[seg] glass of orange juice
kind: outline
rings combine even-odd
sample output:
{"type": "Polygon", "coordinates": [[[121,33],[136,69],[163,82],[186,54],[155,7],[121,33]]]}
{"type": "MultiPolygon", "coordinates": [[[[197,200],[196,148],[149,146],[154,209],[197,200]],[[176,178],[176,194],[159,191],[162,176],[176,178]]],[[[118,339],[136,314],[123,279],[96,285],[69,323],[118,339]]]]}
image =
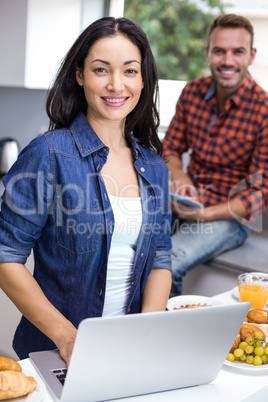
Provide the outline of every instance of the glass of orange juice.
{"type": "Polygon", "coordinates": [[[249,273],[245,273],[238,276],[238,280],[239,300],[241,302],[251,302],[251,308],[256,308],[261,309],[265,308],[267,302],[268,296],[268,274],[257,272],[253,272],[249,273]]]}

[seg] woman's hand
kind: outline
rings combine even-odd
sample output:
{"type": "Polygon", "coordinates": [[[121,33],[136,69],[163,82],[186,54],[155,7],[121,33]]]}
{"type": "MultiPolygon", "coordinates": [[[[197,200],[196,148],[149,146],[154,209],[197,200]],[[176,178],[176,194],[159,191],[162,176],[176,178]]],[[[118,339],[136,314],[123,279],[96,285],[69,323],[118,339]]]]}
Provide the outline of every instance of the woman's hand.
{"type": "Polygon", "coordinates": [[[70,322],[69,328],[68,330],[68,325],[66,325],[66,329],[67,331],[66,335],[61,335],[58,340],[53,341],[57,346],[59,350],[61,356],[65,361],[68,369],[70,361],[73,348],[77,332],[77,330],[70,322]]]}

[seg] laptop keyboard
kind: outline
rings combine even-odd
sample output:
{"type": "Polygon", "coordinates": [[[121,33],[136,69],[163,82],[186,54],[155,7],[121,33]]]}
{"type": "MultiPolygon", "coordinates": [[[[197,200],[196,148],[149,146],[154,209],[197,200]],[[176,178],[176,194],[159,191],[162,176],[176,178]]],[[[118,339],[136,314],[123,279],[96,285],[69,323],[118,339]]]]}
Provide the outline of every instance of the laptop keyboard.
{"type": "Polygon", "coordinates": [[[53,374],[61,384],[62,386],[64,385],[67,372],[67,369],[65,368],[63,369],[54,369],[50,371],[53,373],[53,374]]]}

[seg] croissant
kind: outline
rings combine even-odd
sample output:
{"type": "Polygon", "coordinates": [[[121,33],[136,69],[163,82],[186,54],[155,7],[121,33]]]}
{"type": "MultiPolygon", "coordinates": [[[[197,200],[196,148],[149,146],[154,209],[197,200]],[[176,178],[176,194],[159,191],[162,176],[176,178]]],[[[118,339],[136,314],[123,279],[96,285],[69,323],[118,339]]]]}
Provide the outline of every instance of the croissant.
{"type": "Polygon", "coordinates": [[[24,396],[30,393],[36,388],[37,384],[33,377],[28,377],[21,372],[17,371],[0,371],[0,400],[9,399],[24,396]]]}
{"type": "Polygon", "coordinates": [[[21,366],[14,360],[10,358],[6,358],[2,356],[0,356],[0,371],[11,370],[16,371],[20,371],[21,373],[22,369],[21,366]]]}

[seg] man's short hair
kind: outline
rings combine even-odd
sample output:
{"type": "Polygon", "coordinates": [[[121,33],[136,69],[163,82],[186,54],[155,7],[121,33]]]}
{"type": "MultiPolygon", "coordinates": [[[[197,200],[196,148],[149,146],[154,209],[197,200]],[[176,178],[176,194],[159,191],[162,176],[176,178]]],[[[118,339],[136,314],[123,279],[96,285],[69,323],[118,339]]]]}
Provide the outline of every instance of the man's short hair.
{"type": "Polygon", "coordinates": [[[245,17],[233,14],[222,14],[213,20],[208,29],[208,47],[211,35],[213,30],[218,27],[223,28],[243,28],[247,30],[250,34],[251,38],[251,50],[253,46],[254,32],[254,31],[253,27],[250,21],[246,18],[245,17]]]}

